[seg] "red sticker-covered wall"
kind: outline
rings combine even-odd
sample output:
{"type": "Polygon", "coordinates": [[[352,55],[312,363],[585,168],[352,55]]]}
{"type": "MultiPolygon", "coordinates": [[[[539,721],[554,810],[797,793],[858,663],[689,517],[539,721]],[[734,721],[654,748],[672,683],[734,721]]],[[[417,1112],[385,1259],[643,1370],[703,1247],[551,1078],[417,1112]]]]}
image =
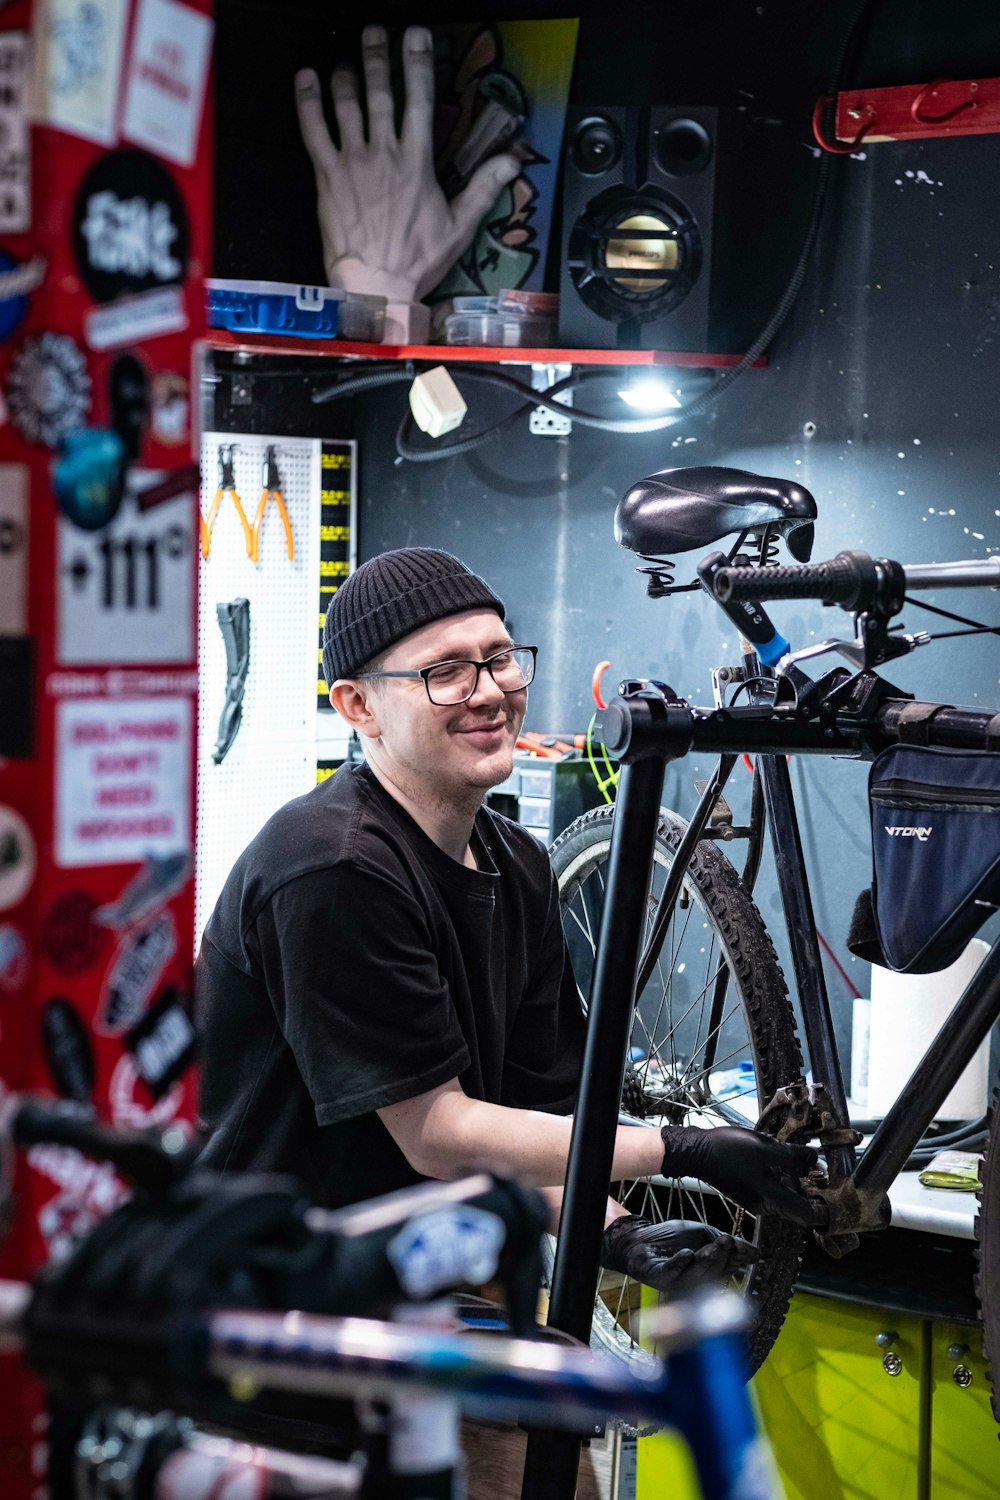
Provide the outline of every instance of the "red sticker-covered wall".
{"type": "MultiPolygon", "coordinates": [[[[134,1125],[191,1120],[194,1096],[192,1002],[198,511],[195,369],[204,323],[204,285],[210,241],[210,69],[213,29],[210,0],[13,0],[0,8],[0,1085],[91,1105],[108,1122],[134,1125]]],[[[0,1275],[21,1279],[68,1251],[75,1235],[125,1196],[116,1173],[62,1147],[36,1147],[16,1162],[13,1216],[0,1249],[0,1275]]],[[[15,1500],[46,1493],[44,1419],[38,1390],[12,1355],[0,1357],[0,1495],[15,1500]]]]}

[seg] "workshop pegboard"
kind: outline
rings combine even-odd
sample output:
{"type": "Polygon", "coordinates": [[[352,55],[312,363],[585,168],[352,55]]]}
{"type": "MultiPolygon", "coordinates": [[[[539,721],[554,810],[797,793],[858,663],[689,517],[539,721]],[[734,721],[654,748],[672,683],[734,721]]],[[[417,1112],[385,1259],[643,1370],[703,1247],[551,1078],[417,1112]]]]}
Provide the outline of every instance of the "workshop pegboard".
{"type": "Polygon", "coordinates": [[[338,507],[340,579],[354,562],[354,444],[282,436],[208,432],[202,436],[202,549],[199,598],[199,699],[197,803],[196,943],[235,859],[279,806],[317,784],[317,759],[342,758],[347,743],[339,719],[317,709],[317,599],[331,581],[324,494],[334,460],[342,502],[338,507]],[[238,732],[219,764],[213,758],[226,699],[228,657],[215,606],[237,599],[249,601],[249,656],[238,732]],[[290,559],[282,513],[275,497],[268,498],[254,549],[253,528],[268,477],[275,479],[287,514],[294,554],[290,559]],[[208,534],[207,524],[219,488],[224,488],[208,534]],[[245,522],[223,480],[231,479],[245,522]],[[268,449],[277,470],[268,476],[268,449]]]}

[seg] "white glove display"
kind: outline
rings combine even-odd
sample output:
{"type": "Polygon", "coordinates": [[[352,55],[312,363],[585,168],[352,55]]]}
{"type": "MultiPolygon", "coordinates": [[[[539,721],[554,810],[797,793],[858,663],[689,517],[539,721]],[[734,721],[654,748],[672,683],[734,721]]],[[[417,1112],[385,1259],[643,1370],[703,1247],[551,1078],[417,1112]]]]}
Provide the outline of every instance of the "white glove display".
{"type": "Polygon", "coordinates": [[[340,142],[335,146],[326,125],[317,73],[308,68],[295,75],[296,100],[301,133],[315,172],[325,270],[329,284],[354,292],[386,296],[390,303],[415,303],[432,289],[465,250],[500,191],[518,175],[521,166],[515,155],[499,154],[479,166],[462,192],[448,203],[434,174],[432,131],[434,96],[433,45],[429,29],[408,27],[402,41],[405,99],[400,132],[395,129],[387,34],[382,26],[367,26],[362,35],[365,111],[353,69],[336,68],[329,83],[340,142]]]}

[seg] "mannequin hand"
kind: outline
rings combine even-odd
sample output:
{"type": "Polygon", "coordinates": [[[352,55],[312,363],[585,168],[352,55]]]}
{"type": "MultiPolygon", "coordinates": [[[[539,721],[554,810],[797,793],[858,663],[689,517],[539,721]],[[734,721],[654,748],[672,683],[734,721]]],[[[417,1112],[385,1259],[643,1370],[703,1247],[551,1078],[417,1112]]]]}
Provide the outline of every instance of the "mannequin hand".
{"type": "Polygon", "coordinates": [[[781,1143],[748,1129],[732,1126],[708,1129],[680,1126],[665,1126],[660,1129],[665,1151],[661,1172],[666,1176],[692,1176],[705,1182],[755,1214],[773,1214],[808,1227],[816,1221],[812,1202],[802,1189],[801,1180],[816,1164],[819,1155],[814,1148],[781,1143]]]}
{"type": "Polygon", "coordinates": [[[685,1221],[654,1223],[640,1216],[627,1215],[613,1220],[606,1230],[602,1241],[601,1264],[606,1268],[620,1271],[659,1291],[683,1295],[709,1284],[720,1284],[760,1258],[760,1252],[750,1243],[703,1224],[685,1221]]]}
{"type": "Polygon", "coordinates": [[[334,70],[330,89],[340,137],[340,149],[333,144],[324,119],[318,76],[308,68],[296,74],[296,98],[301,134],[315,172],[325,268],[329,284],[357,292],[383,295],[393,302],[415,302],[431,290],[465,250],[502,187],[517,177],[521,166],[513,155],[499,155],[483,163],[453,202],[447,202],[434,174],[432,140],[434,86],[432,40],[427,28],[409,27],[403,37],[405,101],[401,134],[396,134],[386,32],[381,26],[367,26],[362,37],[368,135],[366,140],[356,77],[348,67],[334,70]]]}

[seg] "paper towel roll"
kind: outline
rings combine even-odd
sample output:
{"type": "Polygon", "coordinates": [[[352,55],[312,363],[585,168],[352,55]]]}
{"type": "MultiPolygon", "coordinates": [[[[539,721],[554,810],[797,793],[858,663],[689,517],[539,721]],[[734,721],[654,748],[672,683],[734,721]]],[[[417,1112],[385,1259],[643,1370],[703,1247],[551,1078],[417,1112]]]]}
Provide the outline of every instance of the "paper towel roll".
{"type": "MultiPolygon", "coordinates": [[[[868,1112],[871,1117],[882,1117],[897,1097],[915,1067],[929,1049],[943,1023],[989,950],[989,944],[975,937],[951,966],[936,973],[920,975],[899,974],[873,965],[868,1064],[868,1112]]],[[[977,1119],[986,1113],[990,1038],[986,1038],[934,1118],[949,1120],[977,1119]]]]}

